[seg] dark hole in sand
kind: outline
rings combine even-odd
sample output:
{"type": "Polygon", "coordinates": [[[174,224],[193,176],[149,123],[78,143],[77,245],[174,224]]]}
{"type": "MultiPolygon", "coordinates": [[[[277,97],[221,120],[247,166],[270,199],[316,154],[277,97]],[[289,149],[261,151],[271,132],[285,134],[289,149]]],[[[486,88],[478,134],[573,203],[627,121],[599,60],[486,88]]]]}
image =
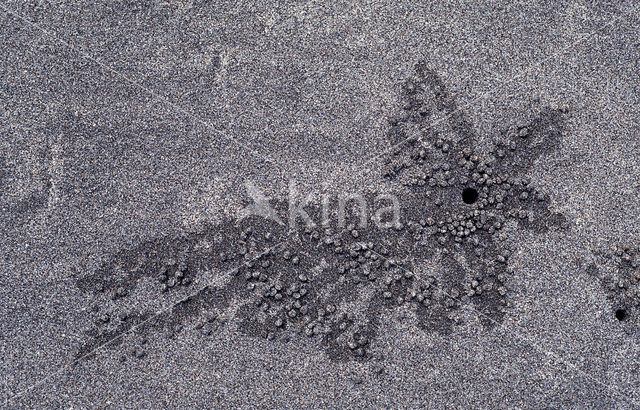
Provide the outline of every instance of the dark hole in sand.
{"type": "Polygon", "coordinates": [[[615,311],[615,315],[618,320],[621,321],[625,320],[628,316],[627,312],[626,310],[621,308],[622,309],[618,309],[615,311]]]}
{"type": "Polygon", "coordinates": [[[476,189],[472,188],[465,188],[462,192],[462,199],[464,203],[468,204],[472,204],[476,202],[478,198],[478,193],[476,189]]]}

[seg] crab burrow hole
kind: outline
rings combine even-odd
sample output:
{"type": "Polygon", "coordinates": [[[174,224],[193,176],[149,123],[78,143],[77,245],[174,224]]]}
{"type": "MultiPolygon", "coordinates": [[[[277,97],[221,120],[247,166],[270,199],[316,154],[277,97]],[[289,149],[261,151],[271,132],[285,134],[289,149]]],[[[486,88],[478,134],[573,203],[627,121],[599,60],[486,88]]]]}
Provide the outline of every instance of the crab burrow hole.
{"type": "Polygon", "coordinates": [[[463,189],[462,194],[462,199],[465,204],[469,204],[469,205],[473,204],[477,201],[478,197],[478,191],[474,188],[468,187],[463,189]]]}

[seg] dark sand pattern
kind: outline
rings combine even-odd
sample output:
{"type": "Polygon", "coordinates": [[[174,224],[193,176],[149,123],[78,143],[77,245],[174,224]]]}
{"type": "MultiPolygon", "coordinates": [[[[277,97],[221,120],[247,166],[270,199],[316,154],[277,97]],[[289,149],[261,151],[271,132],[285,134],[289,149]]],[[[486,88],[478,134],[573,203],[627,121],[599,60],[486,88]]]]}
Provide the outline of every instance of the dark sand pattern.
{"type": "Polygon", "coordinates": [[[599,279],[611,305],[611,315],[621,322],[629,323],[628,331],[636,334],[640,319],[640,249],[636,246],[618,246],[612,252],[596,254],[596,261],[589,265],[589,272],[599,279]]]}
{"type": "MultiPolygon", "coordinates": [[[[79,350],[77,358],[89,357],[88,353],[111,340],[135,327],[142,338],[131,355],[142,358],[147,338],[157,335],[172,336],[189,326],[210,335],[221,326],[234,322],[247,335],[274,340],[288,340],[295,337],[314,338],[333,360],[368,359],[367,350],[379,331],[382,310],[410,304],[423,331],[449,333],[459,319],[457,312],[462,306],[472,304],[487,329],[501,322],[510,305],[505,279],[510,274],[509,251],[501,239],[501,230],[510,223],[538,232],[569,227],[564,216],[549,210],[549,199],[532,188],[527,173],[536,159],[556,149],[561,142],[566,111],[544,110],[531,122],[499,130],[494,147],[488,152],[474,151],[474,131],[436,73],[419,62],[414,77],[403,83],[398,116],[390,121],[389,139],[393,152],[384,159],[386,183],[407,191],[400,200],[401,219],[385,230],[370,222],[363,228],[358,209],[347,206],[346,226],[338,226],[335,218],[290,232],[274,221],[256,216],[209,226],[180,237],[163,237],[117,253],[96,272],[77,281],[80,289],[97,295],[92,311],[95,326],[88,331],[86,344],[79,350]],[[132,295],[144,282],[155,302],[141,310],[133,308],[132,295]],[[226,278],[220,283],[210,283],[212,274],[226,278]]],[[[304,207],[312,221],[323,221],[320,203],[304,207]]],[[[286,203],[275,204],[278,215],[286,215],[286,203]]],[[[371,193],[366,198],[369,203],[385,202],[371,193]]]]}

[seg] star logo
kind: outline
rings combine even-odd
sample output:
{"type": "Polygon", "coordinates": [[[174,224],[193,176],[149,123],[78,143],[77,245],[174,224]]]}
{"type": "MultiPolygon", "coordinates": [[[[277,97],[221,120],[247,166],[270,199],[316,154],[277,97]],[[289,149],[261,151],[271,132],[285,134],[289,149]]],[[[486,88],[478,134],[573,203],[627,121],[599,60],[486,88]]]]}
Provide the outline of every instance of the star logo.
{"type": "Polygon", "coordinates": [[[262,189],[258,187],[251,181],[246,181],[244,184],[248,194],[253,201],[253,204],[247,206],[239,211],[239,220],[253,215],[262,217],[276,222],[281,225],[284,225],[284,223],[275,210],[269,203],[269,198],[264,194],[262,189]]]}

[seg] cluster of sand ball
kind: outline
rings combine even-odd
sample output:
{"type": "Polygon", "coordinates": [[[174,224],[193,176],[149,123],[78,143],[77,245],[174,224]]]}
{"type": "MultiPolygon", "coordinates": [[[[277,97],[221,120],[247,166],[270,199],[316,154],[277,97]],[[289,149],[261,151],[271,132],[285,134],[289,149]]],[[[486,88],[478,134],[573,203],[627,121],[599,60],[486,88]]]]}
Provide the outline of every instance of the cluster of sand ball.
{"type": "MultiPolygon", "coordinates": [[[[492,150],[482,153],[474,151],[474,133],[437,75],[423,64],[416,65],[416,75],[403,86],[399,114],[391,120],[389,138],[394,148],[385,159],[384,182],[407,191],[402,221],[391,229],[319,226],[309,227],[295,236],[263,220],[250,218],[213,226],[178,238],[159,238],[119,254],[80,285],[82,289],[106,296],[123,291],[118,307],[106,303],[94,312],[96,318],[128,307],[127,295],[145,275],[155,279],[158,293],[166,297],[184,289],[197,292],[178,304],[162,318],[151,322],[143,331],[149,334],[162,328],[173,336],[189,324],[210,335],[209,312],[224,312],[230,305],[239,305],[235,319],[247,334],[274,340],[289,340],[293,334],[313,338],[335,359],[367,358],[379,327],[382,310],[410,305],[424,330],[449,331],[455,322],[455,312],[465,303],[473,303],[491,324],[499,322],[507,310],[510,250],[503,246],[500,233],[509,222],[538,231],[565,225],[565,219],[549,210],[549,198],[537,191],[526,174],[535,159],[555,148],[561,136],[563,111],[547,109],[531,122],[506,129],[492,150]],[[209,271],[234,271],[226,285],[194,289],[198,277],[209,271]],[[420,265],[432,259],[443,272],[437,276],[419,271],[420,265]],[[447,132],[430,128],[435,113],[447,118],[447,132]],[[124,280],[115,280],[117,268],[131,272],[124,280]]],[[[150,312],[137,312],[134,319],[115,321],[96,320],[84,352],[143,320],[150,312]]]]}

